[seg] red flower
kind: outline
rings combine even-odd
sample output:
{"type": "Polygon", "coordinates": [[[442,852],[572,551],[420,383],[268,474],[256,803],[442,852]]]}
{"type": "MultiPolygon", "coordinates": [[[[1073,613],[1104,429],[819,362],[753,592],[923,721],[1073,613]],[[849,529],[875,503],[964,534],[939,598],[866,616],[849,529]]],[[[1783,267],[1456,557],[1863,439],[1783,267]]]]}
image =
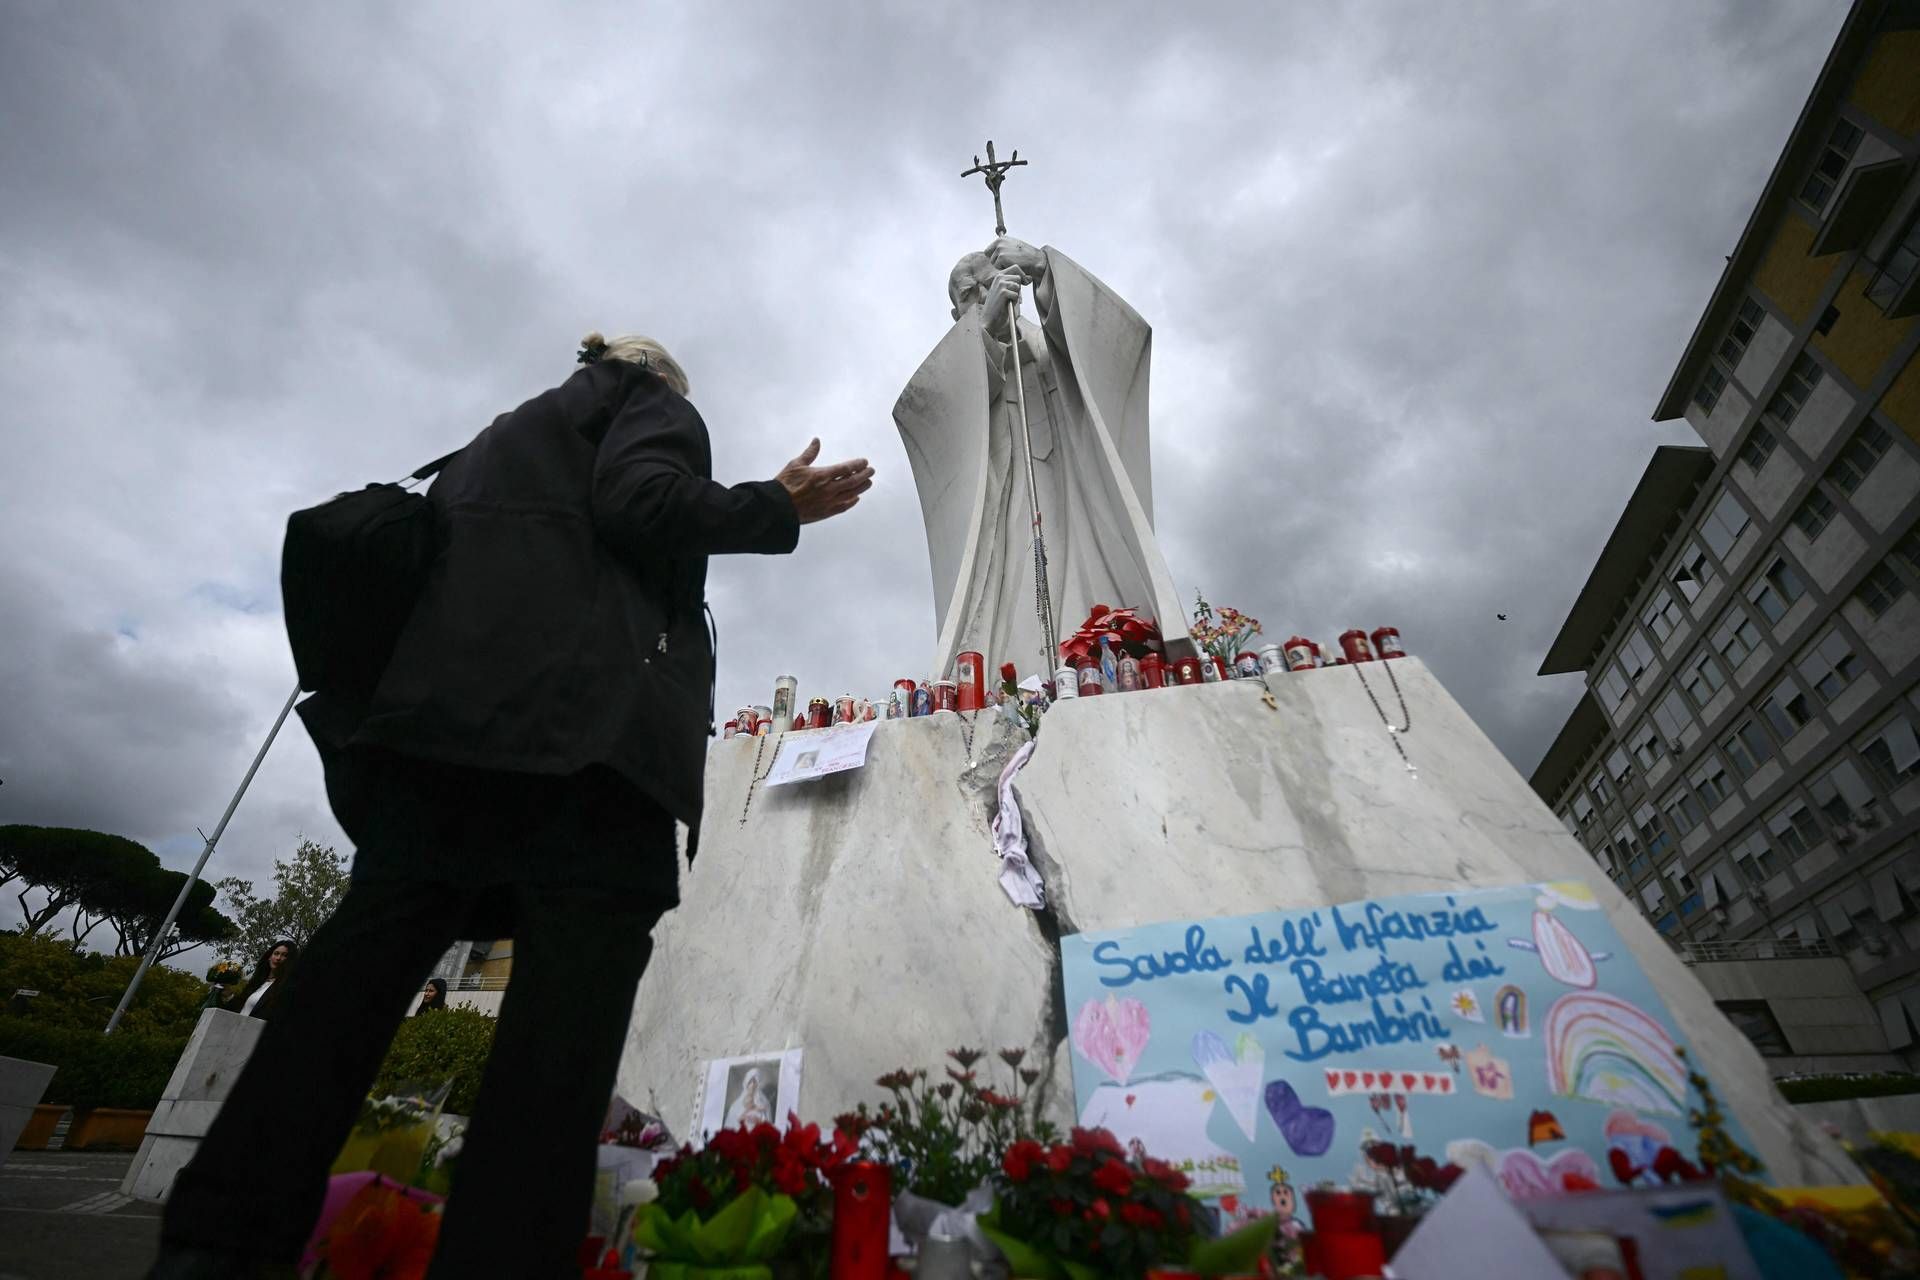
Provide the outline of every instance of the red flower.
{"type": "Polygon", "coordinates": [[[1046,1158],[1050,1171],[1056,1174],[1065,1174],[1070,1167],[1075,1154],[1071,1148],[1064,1146],[1057,1146],[1048,1150],[1046,1158]]]}
{"type": "Polygon", "coordinates": [[[1024,1183],[1031,1174],[1036,1160],[1044,1159],[1045,1151],[1038,1143],[1030,1140],[1022,1140],[1011,1145],[1003,1158],[1003,1170],[1014,1183],[1024,1183]]]}
{"type": "Polygon", "coordinates": [[[1611,1170],[1617,1181],[1624,1185],[1631,1185],[1643,1170],[1634,1165],[1623,1149],[1615,1147],[1609,1150],[1608,1158],[1611,1170]]]}
{"type": "Polygon", "coordinates": [[[1121,1206],[1120,1213],[1123,1221],[1130,1225],[1156,1231],[1162,1229],[1165,1221],[1162,1214],[1148,1206],[1130,1201],[1121,1206]]]}
{"type": "Polygon", "coordinates": [[[979,1100],[988,1106],[1003,1110],[1011,1110],[1019,1105],[1017,1099],[997,1093],[987,1089],[982,1089],[978,1095],[979,1100]]]}
{"type": "Polygon", "coordinates": [[[1390,1143],[1376,1142],[1368,1145],[1363,1149],[1368,1160],[1387,1169],[1398,1169],[1401,1159],[1399,1150],[1390,1143]]]}
{"type": "Polygon", "coordinates": [[[436,1245],[441,1221],[440,1213],[405,1197],[398,1188],[377,1178],[354,1195],[335,1222],[326,1241],[326,1255],[331,1272],[345,1280],[416,1280],[424,1275],[436,1245]]]}
{"type": "Polygon", "coordinates": [[[1141,1159],[1141,1167],[1147,1175],[1172,1191],[1183,1191],[1190,1185],[1190,1181],[1185,1174],[1167,1163],[1151,1156],[1146,1156],[1141,1159]]]}
{"type": "Polygon", "coordinates": [[[1094,1172],[1092,1181],[1099,1189],[1115,1196],[1124,1196],[1131,1190],[1134,1179],[1133,1170],[1123,1161],[1110,1159],[1099,1163],[1094,1172]]]}
{"type": "Polygon", "coordinates": [[[1049,1200],[1049,1207],[1054,1214],[1059,1217],[1066,1217],[1072,1214],[1074,1206],[1071,1200],[1061,1197],[1054,1197],[1049,1200]]]}
{"type": "Polygon", "coordinates": [[[1448,1191],[1455,1182],[1465,1174],[1465,1168],[1451,1163],[1440,1167],[1434,1177],[1431,1189],[1443,1194],[1448,1191]]]}
{"type": "Polygon", "coordinates": [[[1086,1154],[1106,1153],[1125,1160],[1127,1153],[1111,1132],[1105,1129],[1085,1129],[1076,1127],[1071,1130],[1071,1144],[1075,1151],[1086,1154]]]}
{"type": "Polygon", "coordinates": [[[1015,664],[1011,662],[1001,664],[1000,671],[1003,681],[1009,684],[1017,684],[1017,670],[1015,664]]]}
{"type": "Polygon", "coordinates": [[[1111,1218],[1111,1208],[1106,1198],[1096,1198],[1087,1210],[1087,1217],[1105,1220],[1111,1218]]]}

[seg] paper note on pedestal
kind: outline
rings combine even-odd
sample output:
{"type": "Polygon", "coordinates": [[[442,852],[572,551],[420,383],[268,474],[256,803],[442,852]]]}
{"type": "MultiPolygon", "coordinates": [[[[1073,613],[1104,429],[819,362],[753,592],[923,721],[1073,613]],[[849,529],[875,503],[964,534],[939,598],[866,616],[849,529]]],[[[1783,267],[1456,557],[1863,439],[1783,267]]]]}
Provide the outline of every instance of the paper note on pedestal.
{"type": "Polygon", "coordinates": [[[809,780],[859,768],[864,765],[870,740],[879,722],[871,721],[857,724],[842,725],[828,730],[782,735],[777,752],[763,785],[774,786],[809,780]]]}

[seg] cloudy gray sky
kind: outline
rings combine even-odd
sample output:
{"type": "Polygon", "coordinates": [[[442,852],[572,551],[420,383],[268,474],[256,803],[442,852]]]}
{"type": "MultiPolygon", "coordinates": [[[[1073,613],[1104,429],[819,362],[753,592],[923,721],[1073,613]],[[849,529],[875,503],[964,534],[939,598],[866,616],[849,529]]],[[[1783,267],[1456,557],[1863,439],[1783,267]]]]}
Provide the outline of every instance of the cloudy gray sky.
{"type": "MultiPolygon", "coordinates": [[[[0,21],[0,818],[122,832],[186,867],[294,681],[278,610],[277,561],[285,514],[344,488],[406,472],[570,371],[576,338],[589,328],[657,334],[689,368],[722,479],[765,478],[816,433],[830,456],[869,455],[880,477],[856,513],[807,532],[793,558],[717,560],[709,592],[721,626],[720,705],[765,699],[775,673],[798,673],[804,693],[875,692],[924,665],[935,637],[924,537],[890,405],[947,325],[946,270],[991,237],[986,191],[957,176],[989,136],[1031,160],[1005,191],[1012,231],[1065,249],[1155,325],[1152,410],[1157,528],[1178,585],[1258,615],[1273,638],[1393,623],[1524,773],[1554,735],[1580,686],[1532,675],[1653,447],[1691,434],[1647,418],[1846,11],[1843,3],[1396,4],[576,4],[82,5],[6,0],[0,21]]],[[[343,845],[298,724],[284,734],[228,832],[211,872],[259,876],[303,834],[343,845]]]]}

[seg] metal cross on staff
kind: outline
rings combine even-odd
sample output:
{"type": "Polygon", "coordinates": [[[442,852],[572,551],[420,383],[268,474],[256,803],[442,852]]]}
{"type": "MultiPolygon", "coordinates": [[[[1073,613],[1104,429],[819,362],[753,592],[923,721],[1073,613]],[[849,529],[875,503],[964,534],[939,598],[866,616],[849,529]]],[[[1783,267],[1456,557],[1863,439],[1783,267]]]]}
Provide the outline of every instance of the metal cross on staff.
{"type": "Polygon", "coordinates": [[[1012,167],[1025,166],[1028,162],[1019,159],[1017,148],[1013,152],[1011,158],[1005,161],[996,161],[993,142],[989,139],[986,145],[987,163],[982,165],[977,154],[973,157],[974,167],[961,173],[962,178],[982,173],[985,184],[992,194],[994,201],[997,236],[1007,234],[1000,198],[1000,189],[1005,180],[1006,174],[1012,167]]]}
{"type": "MultiPolygon", "coordinates": [[[[1033,538],[1035,585],[1035,605],[1044,646],[1041,680],[1049,679],[1060,657],[1052,612],[1041,513],[1039,503],[1029,422],[1024,390],[1022,341],[1019,326],[1019,297],[1017,293],[1009,302],[1008,313],[1014,368],[1010,383],[1014,392],[1022,438],[1033,538]]],[[[1010,169],[1029,163],[1018,158],[1017,148],[1005,162],[996,159],[992,140],[986,143],[987,163],[983,165],[975,154],[974,167],[961,173],[963,178],[979,173],[993,196],[997,236],[1007,235],[999,191],[1010,169]]]]}

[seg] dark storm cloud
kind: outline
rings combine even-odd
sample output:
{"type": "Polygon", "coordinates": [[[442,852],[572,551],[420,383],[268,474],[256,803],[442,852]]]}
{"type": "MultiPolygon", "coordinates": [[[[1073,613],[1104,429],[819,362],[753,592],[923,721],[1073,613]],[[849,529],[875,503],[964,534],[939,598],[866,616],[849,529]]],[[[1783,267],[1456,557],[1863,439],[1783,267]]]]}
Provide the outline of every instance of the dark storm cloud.
{"type": "MultiPolygon", "coordinates": [[[[1068,6],[774,5],[505,7],[12,5],[0,44],[0,546],[0,819],[105,826],[188,861],[293,684],[278,617],[277,548],[286,513],[341,488],[408,470],[564,375],[585,329],[653,331],[689,368],[724,477],[766,476],[816,433],[830,456],[870,455],[881,483],[852,518],[809,530],[797,557],[718,563],[710,592],[722,625],[721,707],[764,698],[776,672],[798,673],[805,693],[880,692],[895,675],[924,676],[933,616],[917,499],[888,413],[900,388],[947,326],[946,269],[990,237],[987,193],[957,176],[988,135],[1032,160],[1005,192],[1014,233],[1061,246],[1154,323],[1155,517],[1177,582],[1326,642],[1348,625],[1395,624],[1524,772],[1551,738],[1577,687],[1531,676],[1652,446],[1686,434],[1645,420],[1842,17],[1839,6],[1068,6]]],[[[270,755],[213,868],[256,876],[302,832],[339,841],[297,725],[270,755]]]]}

